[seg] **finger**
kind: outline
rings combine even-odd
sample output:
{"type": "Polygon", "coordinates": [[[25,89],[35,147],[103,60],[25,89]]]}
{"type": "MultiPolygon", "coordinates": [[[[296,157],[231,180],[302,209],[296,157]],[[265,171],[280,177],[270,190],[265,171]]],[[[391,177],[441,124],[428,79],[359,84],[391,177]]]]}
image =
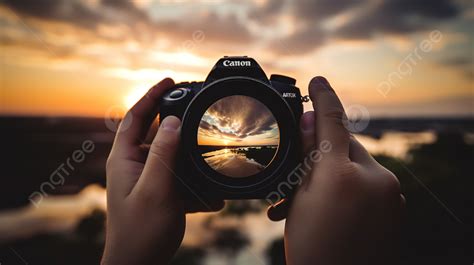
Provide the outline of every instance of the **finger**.
{"type": "Polygon", "coordinates": [[[310,151],[314,149],[315,143],[315,120],[314,115],[315,115],[314,111],[308,111],[302,115],[300,123],[301,130],[301,134],[303,149],[304,154],[308,154],[310,151]]]}
{"type": "Polygon", "coordinates": [[[350,160],[356,163],[364,165],[369,165],[378,164],[375,160],[368,152],[363,146],[354,136],[350,136],[350,147],[349,156],[350,160]]]}
{"type": "Polygon", "coordinates": [[[176,189],[174,185],[176,174],[174,171],[174,165],[180,138],[180,130],[181,122],[176,116],[168,116],[163,120],[151,145],[143,171],[135,187],[132,192],[139,194],[155,196],[154,197],[158,202],[164,199],[176,196],[176,189]]]}
{"type": "Polygon", "coordinates": [[[343,120],[345,119],[345,114],[344,109],[339,99],[327,80],[323,77],[318,76],[312,79],[309,86],[309,93],[316,113],[315,120],[316,145],[318,145],[323,141],[329,141],[332,146],[332,150],[328,155],[334,155],[341,156],[344,158],[348,156],[349,150],[349,133],[343,124],[343,120]]]}
{"type": "Polygon", "coordinates": [[[157,104],[159,99],[163,93],[174,85],[174,81],[170,78],[166,78],[151,88],[126,114],[123,121],[118,130],[114,146],[117,145],[122,149],[125,154],[129,152],[130,147],[136,147],[142,143],[152,123],[156,117],[159,109],[157,104]]]}
{"type": "Polygon", "coordinates": [[[204,203],[198,200],[196,201],[185,201],[184,205],[185,209],[185,213],[209,212],[219,211],[223,209],[225,205],[225,203],[223,200],[219,200],[209,201],[204,204],[204,203]]]}
{"type": "Polygon", "coordinates": [[[287,217],[290,205],[290,200],[285,198],[278,202],[277,204],[269,206],[267,209],[267,217],[272,221],[280,221],[286,218],[287,217]]]}

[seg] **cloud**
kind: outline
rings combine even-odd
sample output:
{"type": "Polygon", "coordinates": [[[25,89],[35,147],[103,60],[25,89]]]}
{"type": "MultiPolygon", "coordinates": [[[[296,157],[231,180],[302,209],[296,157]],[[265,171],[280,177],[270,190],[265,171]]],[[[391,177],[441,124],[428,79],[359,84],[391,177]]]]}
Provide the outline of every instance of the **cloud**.
{"type": "Polygon", "coordinates": [[[462,66],[460,67],[468,66],[472,66],[473,64],[473,58],[465,57],[451,57],[453,58],[449,58],[442,61],[442,64],[452,66],[462,66]]]}
{"type": "Polygon", "coordinates": [[[88,28],[94,28],[97,24],[106,21],[104,16],[92,8],[84,4],[84,2],[71,0],[72,1],[52,0],[5,0],[4,4],[10,7],[12,10],[21,14],[40,19],[54,21],[72,23],[78,26],[88,28]]]}
{"type": "Polygon", "coordinates": [[[274,138],[278,136],[273,133],[278,127],[275,118],[265,105],[254,99],[246,96],[230,96],[220,100],[211,105],[204,115],[200,124],[199,134],[218,139],[225,137],[235,140],[240,139],[245,140],[250,136],[259,136],[269,138],[274,138]]]}
{"type": "Polygon", "coordinates": [[[324,20],[347,10],[361,2],[354,0],[342,0],[338,1],[328,0],[302,0],[290,1],[279,0],[275,1],[268,1],[263,5],[255,6],[251,12],[249,17],[261,23],[272,25],[282,14],[290,14],[293,23],[296,27],[291,33],[284,36],[277,36],[273,38],[269,45],[270,50],[279,55],[299,55],[308,53],[322,46],[326,41],[328,34],[322,27],[324,20]]]}
{"type": "Polygon", "coordinates": [[[345,39],[370,39],[376,33],[401,34],[405,34],[427,29],[432,28],[433,24],[442,20],[457,17],[460,13],[459,7],[452,1],[446,0],[388,0],[386,1],[380,1],[365,10],[334,32],[337,37],[345,39]]]}
{"type": "Polygon", "coordinates": [[[147,13],[136,7],[133,1],[125,0],[104,0],[100,1],[70,0],[66,1],[60,0],[5,0],[4,3],[12,9],[20,14],[42,19],[70,23],[88,28],[94,28],[101,23],[114,23],[119,22],[126,23],[130,23],[130,20],[145,21],[149,20],[147,13]]]}
{"type": "Polygon", "coordinates": [[[19,14],[48,21],[54,21],[68,23],[77,26],[95,30],[99,25],[104,24],[114,25],[123,24],[130,26],[140,23],[142,28],[144,27],[148,34],[168,35],[171,39],[176,38],[191,38],[194,31],[200,30],[204,32],[207,39],[218,41],[226,41],[236,43],[247,43],[253,39],[249,30],[232,14],[221,16],[215,12],[197,13],[190,12],[186,18],[181,17],[165,20],[152,20],[145,9],[138,8],[133,1],[125,0],[103,0],[91,5],[91,1],[70,0],[72,1],[52,0],[7,0],[3,3],[19,14]]]}
{"type": "MultiPolygon", "coordinates": [[[[24,16],[25,20],[52,49],[58,54],[76,55],[84,60],[93,59],[82,55],[88,44],[94,47],[102,45],[110,48],[109,53],[121,52],[122,61],[128,61],[128,65],[120,66],[147,67],[157,66],[147,64],[150,51],[158,49],[165,52],[186,51],[203,57],[214,58],[227,54],[240,54],[264,47],[265,55],[302,56],[313,52],[322,46],[329,45],[335,40],[370,40],[375,33],[402,35],[426,29],[432,29],[439,21],[459,16],[460,8],[451,0],[391,0],[379,1],[367,0],[363,1],[347,0],[336,1],[328,0],[286,0],[266,1],[262,4],[255,4],[247,1],[241,2],[230,2],[228,7],[235,6],[246,7],[242,9],[218,9],[228,3],[217,6],[190,5],[199,9],[175,7],[180,10],[176,16],[171,15],[164,17],[153,16],[157,8],[162,13],[169,9],[162,4],[148,5],[126,0],[72,0],[68,1],[56,0],[6,0],[0,5],[6,5],[20,16],[24,16]],[[49,22],[58,22],[80,30],[71,30],[51,39],[47,37],[58,32],[49,22]],[[327,27],[327,23],[335,18],[356,13],[334,26],[327,27]],[[125,53],[125,46],[136,45],[138,50],[133,53],[125,53]],[[41,26],[38,20],[48,22],[48,26],[41,26]],[[195,40],[195,32],[200,33],[199,40],[195,40]],[[260,29],[269,31],[267,35],[262,34],[260,29]],[[72,48],[71,41],[80,45],[72,48]],[[32,21],[27,18],[37,18],[32,21]]],[[[11,45],[17,38],[0,33],[0,38],[8,40],[11,45]]],[[[27,45],[21,39],[17,39],[15,46],[27,45]]],[[[114,62],[120,60],[114,56],[108,56],[107,60],[114,57],[114,62]]],[[[36,49],[44,49],[39,44],[36,49]]],[[[27,48],[35,49],[34,44],[27,48]]]]}
{"type": "Polygon", "coordinates": [[[318,27],[305,27],[289,35],[284,38],[275,40],[271,42],[270,47],[272,51],[280,55],[298,55],[305,54],[310,52],[316,48],[322,46],[325,42],[327,37],[324,31],[318,27]]]}
{"type": "Polygon", "coordinates": [[[201,120],[199,128],[199,135],[204,135],[209,137],[218,138],[223,138],[224,136],[232,139],[239,138],[235,134],[226,132],[220,130],[218,126],[214,125],[212,125],[206,121],[205,120],[201,120]]]}
{"type": "Polygon", "coordinates": [[[273,1],[267,1],[263,4],[259,5],[254,5],[252,9],[249,13],[249,17],[255,20],[263,22],[270,22],[283,13],[289,13],[296,19],[306,22],[320,21],[324,18],[330,17],[348,9],[349,8],[354,6],[361,2],[356,0],[341,0],[337,1],[331,0],[296,0],[292,1],[278,0],[273,1]]]}
{"type": "MultiPolygon", "coordinates": [[[[195,55],[200,58],[215,58],[227,54],[241,54],[243,50],[253,44],[257,39],[234,13],[222,13],[215,10],[197,11],[193,9],[183,9],[184,15],[169,16],[164,18],[152,17],[151,8],[165,8],[164,5],[147,5],[127,0],[72,0],[68,1],[54,0],[7,0],[0,3],[0,23],[4,26],[0,32],[0,41],[8,54],[23,54],[27,59],[21,61],[12,60],[8,62],[16,65],[27,63],[50,66],[58,60],[69,60],[71,65],[85,65],[112,68],[130,68],[134,69],[162,67],[168,67],[176,71],[183,71],[183,64],[188,65],[194,61],[187,61],[190,56],[178,62],[166,63],[155,55],[158,51],[168,54],[186,53],[195,55]]],[[[205,63],[205,69],[187,69],[194,72],[201,71],[200,77],[208,70],[211,63],[205,63]]],[[[191,77],[187,74],[185,80],[191,77]]],[[[11,55],[8,59],[14,59],[11,55]]]]}
{"type": "Polygon", "coordinates": [[[283,55],[299,55],[308,53],[326,44],[329,38],[348,40],[369,40],[376,34],[390,34],[400,35],[430,29],[440,21],[456,17],[461,14],[459,6],[454,1],[446,0],[401,0],[367,1],[343,0],[339,1],[325,0],[308,0],[280,1],[268,1],[263,5],[255,6],[249,17],[262,23],[274,22],[282,14],[290,14],[296,28],[291,33],[284,36],[276,36],[269,46],[275,53],[283,55]],[[326,23],[337,16],[352,13],[352,16],[343,23],[335,27],[324,28],[326,23]]]}
{"type": "Polygon", "coordinates": [[[470,56],[455,56],[443,59],[438,62],[439,66],[450,68],[455,70],[459,72],[465,76],[468,80],[470,80],[474,79],[474,59],[472,55],[470,56]]]}
{"type": "Polygon", "coordinates": [[[303,18],[310,21],[321,21],[322,18],[327,18],[342,12],[361,3],[361,1],[353,0],[341,0],[337,1],[331,0],[300,0],[294,2],[296,13],[299,17],[303,18]]]}
{"type": "Polygon", "coordinates": [[[259,5],[254,5],[250,10],[248,15],[250,19],[257,21],[261,23],[268,24],[273,22],[278,18],[282,11],[284,11],[285,4],[286,0],[274,0],[272,1],[268,1],[263,4],[259,5]]]}
{"type": "Polygon", "coordinates": [[[184,20],[180,19],[168,21],[154,21],[154,27],[158,32],[163,33],[173,38],[177,38],[181,40],[191,40],[194,32],[202,32],[202,36],[205,41],[230,44],[248,44],[256,40],[245,25],[240,22],[236,16],[231,14],[225,15],[219,15],[214,12],[208,12],[210,13],[195,14],[184,20]]]}

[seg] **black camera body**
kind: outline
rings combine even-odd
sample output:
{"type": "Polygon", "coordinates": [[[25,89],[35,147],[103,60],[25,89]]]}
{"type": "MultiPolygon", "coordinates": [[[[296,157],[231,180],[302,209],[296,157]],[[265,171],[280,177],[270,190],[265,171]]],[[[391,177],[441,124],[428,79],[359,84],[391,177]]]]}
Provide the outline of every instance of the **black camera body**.
{"type": "Polygon", "coordinates": [[[178,183],[182,184],[185,197],[197,199],[267,199],[272,196],[282,198],[290,195],[298,182],[291,175],[301,162],[302,155],[299,131],[299,121],[303,112],[302,99],[299,89],[295,86],[296,80],[282,75],[272,75],[269,80],[264,72],[254,59],[247,57],[226,57],[220,59],[213,68],[204,82],[187,82],[179,83],[165,93],[160,102],[160,121],[170,115],[179,117],[182,121],[179,155],[175,173],[178,183]]]}

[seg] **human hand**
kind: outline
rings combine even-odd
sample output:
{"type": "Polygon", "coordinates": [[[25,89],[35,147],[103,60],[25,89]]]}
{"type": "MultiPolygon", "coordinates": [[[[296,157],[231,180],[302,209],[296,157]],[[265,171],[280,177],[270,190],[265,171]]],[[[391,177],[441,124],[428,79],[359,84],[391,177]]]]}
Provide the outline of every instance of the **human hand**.
{"type": "Polygon", "coordinates": [[[292,199],[270,208],[268,214],[271,220],[279,220],[287,217],[285,228],[285,244],[288,264],[390,264],[395,261],[397,232],[404,203],[404,199],[400,192],[400,185],[396,177],[372,158],[364,148],[348,131],[344,125],[347,120],[342,104],[326,79],[322,77],[316,77],[310,82],[309,91],[315,112],[308,112],[303,115],[301,122],[304,149],[307,154],[316,147],[329,143],[331,150],[323,153],[320,160],[313,163],[311,172],[306,175],[292,199]]]}
{"type": "Polygon", "coordinates": [[[144,140],[158,112],[157,102],[162,94],[174,85],[173,79],[164,79],[154,87],[128,111],[124,119],[132,123],[125,126],[123,122],[117,132],[111,152],[108,159],[106,168],[107,178],[107,213],[106,241],[102,264],[133,264],[137,265],[154,264],[166,264],[170,260],[181,243],[184,234],[185,224],[185,213],[203,211],[213,211],[221,209],[224,205],[223,201],[210,202],[206,205],[196,202],[184,201],[177,188],[179,178],[173,170],[180,138],[180,120],[176,117],[170,116],[163,120],[151,145],[145,145],[144,140]]]}

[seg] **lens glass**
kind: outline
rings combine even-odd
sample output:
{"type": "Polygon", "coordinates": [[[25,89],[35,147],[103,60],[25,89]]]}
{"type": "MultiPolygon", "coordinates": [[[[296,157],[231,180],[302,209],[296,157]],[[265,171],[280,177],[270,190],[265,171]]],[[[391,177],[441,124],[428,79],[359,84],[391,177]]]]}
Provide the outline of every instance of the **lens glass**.
{"type": "Polygon", "coordinates": [[[211,105],[204,114],[200,122],[197,138],[199,152],[208,165],[216,171],[226,176],[236,178],[246,177],[257,174],[265,169],[272,161],[277,151],[280,138],[280,132],[276,119],[267,107],[259,101],[251,97],[240,95],[234,95],[226,97],[220,99],[211,105]]]}

